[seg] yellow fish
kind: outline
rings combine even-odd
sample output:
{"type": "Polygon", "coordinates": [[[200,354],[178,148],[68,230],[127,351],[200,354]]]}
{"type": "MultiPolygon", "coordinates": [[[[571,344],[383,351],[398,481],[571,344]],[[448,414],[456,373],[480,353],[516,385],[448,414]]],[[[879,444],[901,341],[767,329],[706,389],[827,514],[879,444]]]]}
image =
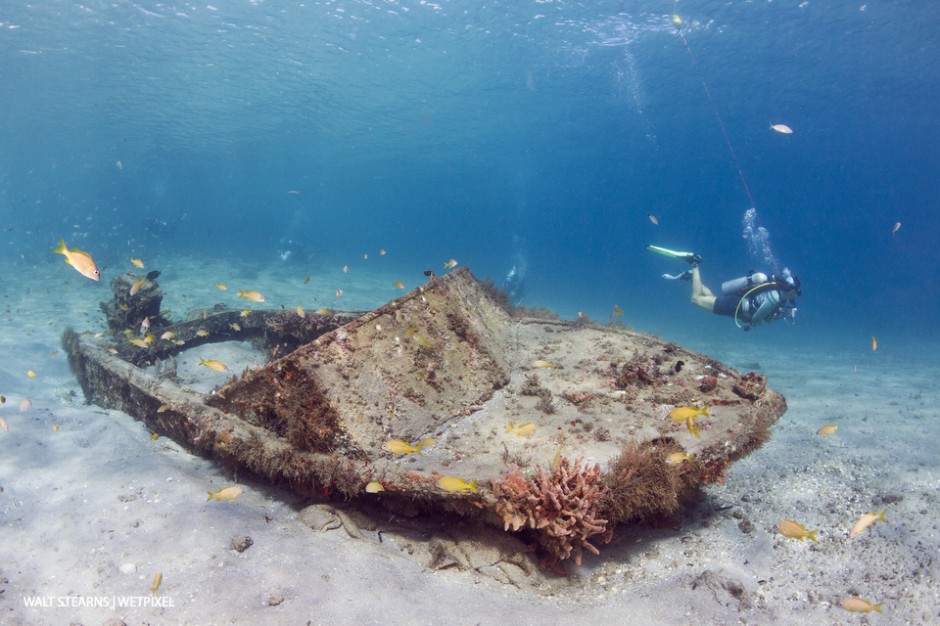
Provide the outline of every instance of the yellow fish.
{"type": "Polygon", "coordinates": [[[7,423],[4,419],[4,418],[0,417],[0,430],[7,432],[9,431],[9,427],[7,423]]]}
{"type": "Polygon", "coordinates": [[[305,312],[301,305],[302,304],[298,304],[296,310],[297,314],[301,317],[305,317],[305,312]]]}
{"type": "Polygon", "coordinates": [[[846,597],[841,600],[841,606],[848,611],[852,612],[867,613],[874,611],[879,613],[883,613],[882,606],[884,602],[880,602],[874,604],[867,600],[857,597],[846,597]]]}
{"type": "Polygon", "coordinates": [[[807,537],[816,543],[817,540],[815,535],[819,530],[808,531],[804,526],[793,520],[782,520],[778,525],[778,531],[786,537],[795,539],[802,541],[807,537]]]}
{"type": "Polygon", "coordinates": [[[770,126],[770,129],[782,134],[792,134],[793,130],[788,126],[784,124],[774,124],[770,126]]]}
{"type": "Polygon", "coordinates": [[[158,408],[157,413],[161,413],[165,412],[170,409],[169,405],[164,404],[159,407],[158,408]]]}
{"type": "Polygon", "coordinates": [[[171,340],[177,335],[173,332],[171,331],[167,331],[162,334],[161,334],[160,338],[163,340],[171,340]]]}
{"type": "Polygon", "coordinates": [[[333,312],[330,308],[326,307],[323,307],[317,310],[317,314],[322,315],[329,315],[333,312]]]}
{"type": "Polygon", "coordinates": [[[201,337],[205,337],[209,336],[209,332],[205,329],[201,328],[196,331],[196,336],[201,337]]]}
{"type": "Polygon", "coordinates": [[[136,338],[132,338],[127,341],[135,346],[143,348],[147,348],[149,344],[144,339],[136,338]]]}
{"type": "Polygon", "coordinates": [[[672,23],[678,28],[682,27],[683,22],[681,17],[677,14],[672,14],[671,19],[672,23]]]}
{"type": "Polygon", "coordinates": [[[457,260],[452,258],[443,264],[443,268],[446,269],[451,269],[457,266],[458,264],[457,260]]]}
{"type": "Polygon", "coordinates": [[[690,418],[695,419],[700,416],[709,417],[708,410],[711,406],[707,404],[704,408],[688,407],[677,407],[671,410],[668,415],[673,421],[685,421],[690,418]]]}
{"type": "Polygon", "coordinates": [[[151,589],[151,594],[156,594],[162,582],[162,572],[158,572],[155,576],[151,589]]]}
{"type": "Polygon", "coordinates": [[[67,263],[85,277],[95,281],[100,281],[100,274],[90,254],[76,249],[69,250],[65,243],[61,238],[59,245],[53,252],[63,254],[67,263]]]}
{"type": "Polygon", "coordinates": [[[385,489],[381,482],[375,481],[371,481],[366,485],[365,490],[368,493],[377,493],[385,491],[385,489]]]}
{"type": "Polygon", "coordinates": [[[421,449],[436,443],[434,439],[427,438],[414,445],[410,445],[405,441],[400,439],[396,439],[385,442],[382,448],[395,454],[402,454],[409,455],[417,452],[421,456],[421,449]]]}
{"type": "Polygon", "coordinates": [[[260,303],[266,301],[263,295],[257,291],[251,290],[240,290],[236,293],[238,298],[243,298],[252,302],[260,303]]]}
{"type": "Polygon", "coordinates": [[[146,278],[141,278],[134,282],[130,288],[129,293],[132,296],[136,295],[139,291],[146,281],[146,278]]]}
{"type": "Polygon", "coordinates": [[[887,510],[886,508],[879,513],[867,513],[861,516],[861,517],[850,530],[849,535],[850,538],[855,537],[861,534],[876,521],[888,522],[884,517],[887,510]]]}
{"type": "Polygon", "coordinates": [[[690,456],[684,451],[674,452],[667,456],[666,460],[667,464],[672,465],[678,465],[682,463],[690,460],[690,456]]]}
{"type": "Polygon", "coordinates": [[[53,426],[53,430],[54,432],[58,432],[59,430],[59,426],[56,422],[53,426]]]}
{"type": "Polygon", "coordinates": [[[700,430],[695,424],[694,417],[690,415],[686,419],[686,423],[689,433],[697,437],[700,437],[700,430]]]}
{"type": "Polygon", "coordinates": [[[135,267],[139,269],[144,269],[145,265],[142,260],[134,258],[133,258],[129,260],[135,267]]]}
{"type": "Polygon", "coordinates": [[[538,359],[533,362],[532,366],[536,368],[553,369],[557,367],[553,362],[546,360],[542,359],[538,359]]]}
{"type": "Polygon", "coordinates": [[[148,334],[143,338],[143,342],[148,345],[152,343],[155,339],[155,336],[152,334],[148,334]]]}
{"type": "Polygon", "coordinates": [[[227,286],[225,284],[221,283],[216,283],[215,286],[218,290],[225,291],[227,290],[227,286]]]}
{"type": "Polygon", "coordinates": [[[518,437],[528,437],[532,435],[535,429],[535,424],[531,422],[517,426],[511,421],[510,421],[505,431],[507,433],[515,434],[518,437]]]}
{"type": "Polygon", "coordinates": [[[36,378],[37,375],[36,374],[33,370],[28,370],[27,375],[30,378],[36,378]]]}
{"type": "Polygon", "coordinates": [[[157,440],[159,437],[160,436],[156,433],[151,433],[150,438],[152,440],[157,440]]]}
{"type": "Polygon", "coordinates": [[[214,371],[221,372],[227,371],[228,369],[226,365],[219,361],[214,359],[208,360],[200,359],[199,365],[204,366],[214,371]]]}
{"type": "Polygon", "coordinates": [[[233,330],[237,332],[242,331],[240,326],[237,322],[233,322],[229,324],[229,327],[233,330]]]}
{"type": "Polygon", "coordinates": [[[476,493],[480,493],[476,486],[476,480],[469,482],[459,478],[451,476],[444,476],[438,479],[439,486],[445,491],[453,493],[467,493],[471,492],[476,493]]]}
{"type": "Polygon", "coordinates": [[[311,277],[310,275],[307,275],[303,281],[305,285],[309,284],[311,277]]]}
{"type": "Polygon", "coordinates": [[[213,499],[220,502],[224,499],[231,502],[236,498],[240,496],[243,492],[242,488],[235,486],[229,486],[221,489],[215,493],[211,492],[208,492],[207,502],[213,499]]]}
{"type": "Polygon", "coordinates": [[[400,280],[397,280],[392,283],[395,287],[400,289],[404,289],[405,287],[404,283],[400,280]]]}
{"type": "Polygon", "coordinates": [[[614,314],[620,316],[624,314],[624,311],[616,304],[613,305],[613,310],[614,314]]]}
{"type": "Polygon", "coordinates": [[[877,350],[877,341],[875,336],[872,336],[871,341],[871,347],[873,352],[877,350]]]}
{"type": "Polygon", "coordinates": [[[817,431],[816,434],[820,436],[828,436],[834,434],[838,429],[838,425],[831,424],[821,426],[817,431]]]}

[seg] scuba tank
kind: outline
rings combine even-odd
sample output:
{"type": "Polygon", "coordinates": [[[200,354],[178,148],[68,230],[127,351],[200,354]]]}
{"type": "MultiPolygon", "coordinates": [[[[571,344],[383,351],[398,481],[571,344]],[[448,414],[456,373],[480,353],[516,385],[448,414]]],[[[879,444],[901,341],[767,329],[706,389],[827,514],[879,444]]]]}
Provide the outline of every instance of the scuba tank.
{"type": "Polygon", "coordinates": [[[768,278],[766,274],[759,272],[750,272],[745,276],[723,282],[721,287],[723,295],[738,295],[742,294],[747,290],[755,286],[767,282],[768,278]]]}

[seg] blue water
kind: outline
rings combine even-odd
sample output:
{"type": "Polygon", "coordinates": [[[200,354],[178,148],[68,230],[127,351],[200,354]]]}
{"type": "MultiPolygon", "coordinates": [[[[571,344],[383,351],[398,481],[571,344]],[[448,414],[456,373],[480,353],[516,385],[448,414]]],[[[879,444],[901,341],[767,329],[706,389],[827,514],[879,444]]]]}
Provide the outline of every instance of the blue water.
{"type": "Polygon", "coordinates": [[[159,253],[225,258],[234,264],[277,263],[282,238],[301,242],[303,255],[337,261],[385,246],[392,261],[412,278],[452,257],[499,285],[515,263],[525,265],[524,305],[548,306],[571,318],[580,310],[605,322],[615,302],[626,311],[623,321],[644,330],[694,341],[697,336],[773,344],[838,337],[866,351],[871,336],[936,344],[940,296],[940,122],[937,115],[940,3],[896,0],[708,2],[396,1],[202,3],[48,0],[6,4],[0,11],[0,199],[4,268],[62,262],[51,250],[60,237],[93,253],[108,280],[134,257],[159,253]],[[801,277],[804,291],[795,326],[782,322],[745,335],[727,319],[691,307],[686,284],[660,280],[660,273],[681,271],[681,263],[645,252],[648,242],[702,254],[702,276],[711,286],[761,266],[742,239],[742,215],[752,205],[768,232],[775,259],[801,277]],[[771,122],[793,127],[792,136],[772,132],[771,122]],[[680,36],[670,17],[675,12],[684,20],[680,36]]]}

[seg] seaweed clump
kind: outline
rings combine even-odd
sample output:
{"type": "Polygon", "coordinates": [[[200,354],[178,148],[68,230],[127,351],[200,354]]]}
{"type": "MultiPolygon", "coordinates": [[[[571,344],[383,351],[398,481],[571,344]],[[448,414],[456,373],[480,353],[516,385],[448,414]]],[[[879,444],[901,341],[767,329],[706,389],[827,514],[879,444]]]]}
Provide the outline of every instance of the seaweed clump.
{"type": "Polygon", "coordinates": [[[573,462],[562,456],[551,474],[538,464],[535,469],[535,477],[529,481],[514,464],[504,476],[493,482],[493,492],[498,501],[494,509],[504,522],[504,529],[517,531],[525,527],[536,531],[538,544],[546,551],[549,564],[554,565],[574,555],[575,564],[581,565],[582,549],[599,555],[598,549],[589,541],[596,536],[606,544],[613,534],[607,527],[608,521],[599,517],[598,510],[607,490],[601,483],[599,463],[593,466],[583,465],[579,459],[573,462]]]}
{"type": "Polygon", "coordinates": [[[673,514],[679,507],[679,498],[689,487],[689,462],[673,465],[668,464],[664,458],[670,453],[683,450],[676,444],[670,442],[662,446],[653,446],[635,443],[626,445],[618,456],[611,461],[609,470],[604,477],[606,487],[603,505],[604,514],[615,523],[648,520],[659,516],[673,514]]]}

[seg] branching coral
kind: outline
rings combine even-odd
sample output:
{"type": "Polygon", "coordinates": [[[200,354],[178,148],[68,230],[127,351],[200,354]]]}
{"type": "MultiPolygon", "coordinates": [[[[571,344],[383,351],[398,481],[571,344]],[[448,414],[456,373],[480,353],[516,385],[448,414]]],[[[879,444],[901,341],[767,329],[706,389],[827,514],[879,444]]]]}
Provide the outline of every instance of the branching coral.
{"type": "Polygon", "coordinates": [[[607,491],[599,482],[600,466],[588,467],[577,460],[573,463],[565,457],[561,457],[555,469],[550,473],[540,466],[536,466],[536,474],[532,480],[526,479],[517,466],[512,466],[507,474],[493,483],[494,494],[497,499],[495,510],[503,520],[505,529],[516,531],[526,527],[536,531],[539,543],[548,553],[550,561],[556,563],[574,554],[575,564],[581,564],[582,548],[599,555],[597,548],[588,541],[597,534],[604,543],[610,541],[611,531],[607,530],[607,520],[598,518],[597,507],[607,491]]]}

